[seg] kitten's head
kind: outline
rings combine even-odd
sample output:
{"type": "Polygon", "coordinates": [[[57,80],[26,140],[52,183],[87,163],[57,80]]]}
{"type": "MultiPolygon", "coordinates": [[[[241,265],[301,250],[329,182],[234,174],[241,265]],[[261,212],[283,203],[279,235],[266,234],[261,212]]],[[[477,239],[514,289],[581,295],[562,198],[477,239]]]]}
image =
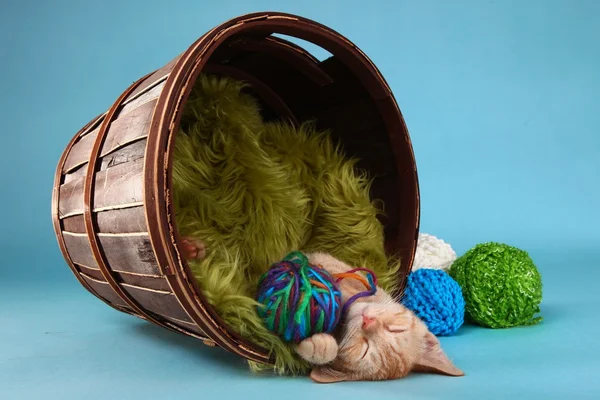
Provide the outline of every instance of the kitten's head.
{"type": "Polygon", "coordinates": [[[432,372],[455,376],[463,376],[463,372],[452,364],[441,348],[438,340],[414,314],[402,305],[390,299],[387,303],[356,302],[350,308],[340,333],[338,357],[329,365],[312,369],[311,378],[317,382],[328,383],[343,381],[376,380],[385,380],[401,378],[413,371],[432,372]]]}

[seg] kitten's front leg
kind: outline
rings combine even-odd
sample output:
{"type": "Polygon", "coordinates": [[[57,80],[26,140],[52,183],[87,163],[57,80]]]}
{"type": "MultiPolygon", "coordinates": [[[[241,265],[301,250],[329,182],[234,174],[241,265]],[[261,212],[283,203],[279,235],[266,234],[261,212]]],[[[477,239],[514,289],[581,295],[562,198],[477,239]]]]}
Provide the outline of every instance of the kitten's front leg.
{"type": "Polygon", "coordinates": [[[320,334],[315,334],[299,343],[296,347],[296,352],[305,360],[314,365],[323,365],[332,362],[337,357],[338,351],[338,343],[332,335],[324,333],[318,333],[320,334]]]}

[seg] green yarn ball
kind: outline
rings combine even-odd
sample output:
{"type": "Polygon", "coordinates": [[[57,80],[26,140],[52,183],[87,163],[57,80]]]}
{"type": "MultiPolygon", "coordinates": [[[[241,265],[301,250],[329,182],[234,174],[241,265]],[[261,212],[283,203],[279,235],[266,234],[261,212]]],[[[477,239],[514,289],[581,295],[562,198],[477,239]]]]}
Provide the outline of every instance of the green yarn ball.
{"type": "Polygon", "coordinates": [[[477,245],[455,261],[448,272],[461,286],[466,305],[465,310],[467,317],[474,322],[480,325],[491,328],[505,328],[526,325],[534,325],[541,321],[542,317],[534,317],[540,310],[539,305],[542,299],[542,283],[540,274],[527,252],[505,244],[492,242],[477,245]]]}

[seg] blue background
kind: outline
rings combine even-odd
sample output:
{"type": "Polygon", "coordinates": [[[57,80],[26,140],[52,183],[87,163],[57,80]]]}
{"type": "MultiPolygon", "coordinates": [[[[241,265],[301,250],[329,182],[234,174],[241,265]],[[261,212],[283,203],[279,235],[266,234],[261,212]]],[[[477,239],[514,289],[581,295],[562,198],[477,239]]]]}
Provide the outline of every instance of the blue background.
{"type": "Polygon", "coordinates": [[[402,398],[600,398],[599,294],[600,220],[600,2],[592,0],[462,1],[171,1],[0,1],[0,114],[2,122],[0,221],[0,397],[8,399],[139,398],[283,398],[402,398]],[[347,36],[373,59],[393,88],[411,133],[419,170],[422,199],[422,230],[445,239],[461,254],[479,241],[502,241],[528,250],[544,276],[543,324],[534,327],[495,331],[465,326],[456,336],[442,339],[445,349],[468,375],[460,379],[418,374],[395,382],[316,385],[307,380],[253,376],[238,359],[113,311],[84,291],[74,279],[61,256],[51,227],[50,202],[54,168],[66,144],[80,127],[108,107],[131,82],[168,62],[213,26],[239,14],[265,10],[287,11],[317,20],[347,36]]]}

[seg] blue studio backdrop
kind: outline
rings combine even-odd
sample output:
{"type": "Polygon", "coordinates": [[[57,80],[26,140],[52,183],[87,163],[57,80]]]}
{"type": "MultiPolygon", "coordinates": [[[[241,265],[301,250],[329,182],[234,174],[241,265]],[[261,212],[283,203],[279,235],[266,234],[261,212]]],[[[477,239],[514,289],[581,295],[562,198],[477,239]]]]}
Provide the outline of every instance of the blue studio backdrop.
{"type": "Polygon", "coordinates": [[[0,399],[28,399],[220,397],[225,399],[278,397],[383,398],[600,398],[600,386],[594,373],[600,370],[600,346],[593,332],[600,329],[598,283],[600,274],[600,2],[592,0],[418,1],[359,1],[157,0],[0,0],[0,114],[2,122],[0,222],[0,399]],[[254,376],[240,359],[116,312],[87,293],[74,279],[60,253],[51,225],[50,202],[56,163],[75,131],[108,107],[131,82],[168,62],[213,26],[238,15],[263,10],[291,12],[323,23],[349,38],[373,60],[391,86],[408,126],[416,155],[421,191],[421,230],[449,241],[459,255],[481,241],[500,241],[528,250],[542,273],[544,284],[543,323],[535,327],[495,330],[464,326],[457,335],[441,339],[445,349],[466,375],[463,379],[421,374],[396,382],[316,385],[307,379],[254,376]]]}

